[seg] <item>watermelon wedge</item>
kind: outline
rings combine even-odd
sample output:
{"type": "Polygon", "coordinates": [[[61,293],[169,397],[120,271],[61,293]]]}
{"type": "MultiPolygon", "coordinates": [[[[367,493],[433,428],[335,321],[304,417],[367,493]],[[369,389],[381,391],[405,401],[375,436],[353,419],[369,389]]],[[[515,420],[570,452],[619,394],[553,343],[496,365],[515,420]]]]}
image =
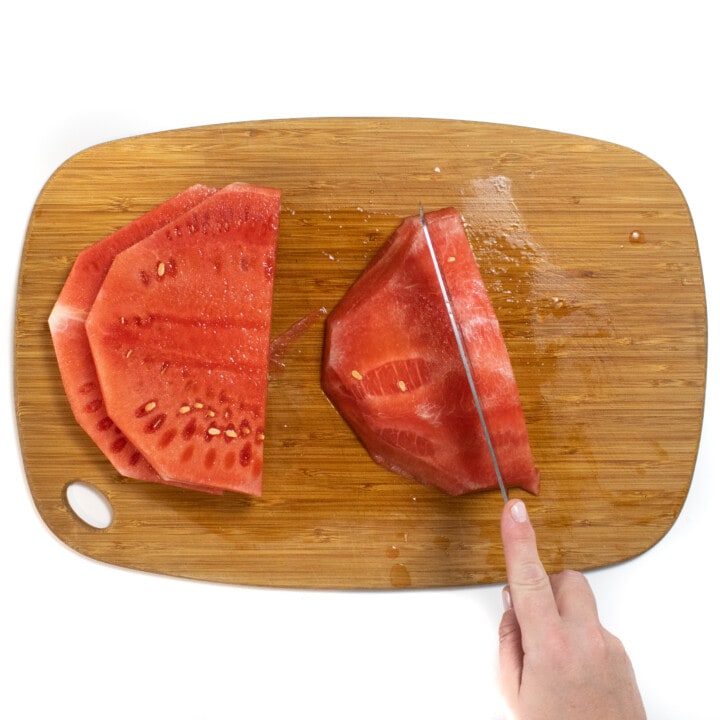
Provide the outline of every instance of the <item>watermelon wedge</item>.
{"type": "Polygon", "coordinates": [[[143,480],[158,479],[158,475],[138,450],[119,429],[108,414],[102,395],[85,328],[85,321],[110,266],[117,253],[133,245],[196,205],[214,192],[213,188],[197,185],[191,187],[139,217],[102,240],[88,247],[79,254],[60,293],[49,318],[49,326],[64,388],[74,415],[78,423],[99,447],[118,471],[126,477],[143,480]]]}
{"type": "Polygon", "coordinates": [[[109,417],[152,465],[162,481],[218,491],[230,490],[255,495],[261,494],[272,296],[280,203],[280,191],[236,183],[219,190],[165,227],[116,255],[84,324],[109,417]]]}
{"type": "MultiPolygon", "coordinates": [[[[392,471],[454,495],[497,488],[497,482],[419,219],[413,216],[402,223],[327,318],[321,386],[376,462],[392,471]]],[[[466,235],[460,213],[451,208],[429,213],[426,217],[459,324],[462,331],[487,424],[505,484],[538,493],[540,476],[534,464],[517,386],[503,336],[466,235]]]]}

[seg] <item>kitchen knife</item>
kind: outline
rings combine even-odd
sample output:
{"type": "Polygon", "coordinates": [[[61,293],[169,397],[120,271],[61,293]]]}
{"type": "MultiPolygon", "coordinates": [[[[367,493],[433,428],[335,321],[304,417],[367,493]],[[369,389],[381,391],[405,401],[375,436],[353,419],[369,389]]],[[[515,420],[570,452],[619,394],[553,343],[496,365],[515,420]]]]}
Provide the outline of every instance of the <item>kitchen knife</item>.
{"type": "Polygon", "coordinates": [[[435,252],[428,225],[421,202],[419,208],[422,227],[434,268],[455,338],[460,356],[476,410],[480,421],[485,441],[487,445],[497,480],[504,502],[508,502],[508,497],[484,415],[481,402],[476,387],[461,330],[456,320],[446,283],[435,252]]]}

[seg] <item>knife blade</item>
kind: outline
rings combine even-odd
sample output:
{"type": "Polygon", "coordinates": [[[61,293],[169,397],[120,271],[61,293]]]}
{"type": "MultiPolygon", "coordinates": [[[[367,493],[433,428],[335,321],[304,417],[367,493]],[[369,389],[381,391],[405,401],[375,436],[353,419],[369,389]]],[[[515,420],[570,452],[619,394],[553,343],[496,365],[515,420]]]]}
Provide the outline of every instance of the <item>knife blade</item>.
{"type": "Polygon", "coordinates": [[[451,300],[444,277],[437,258],[422,204],[420,202],[419,207],[421,224],[443,299],[449,318],[460,356],[476,410],[482,429],[485,441],[488,448],[494,470],[504,503],[508,501],[507,491],[504,484],[494,448],[485,419],[480,399],[476,387],[462,333],[456,319],[451,300]]]}

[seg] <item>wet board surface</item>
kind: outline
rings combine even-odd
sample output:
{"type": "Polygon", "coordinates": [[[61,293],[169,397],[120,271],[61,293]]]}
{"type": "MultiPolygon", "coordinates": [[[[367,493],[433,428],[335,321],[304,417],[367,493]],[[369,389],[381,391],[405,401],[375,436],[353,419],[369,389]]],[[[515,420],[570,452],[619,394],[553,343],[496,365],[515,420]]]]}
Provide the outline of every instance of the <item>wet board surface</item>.
{"type": "Polygon", "coordinates": [[[80,553],[115,565],[183,577],[238,584],[314,588],[418,588],[504,582],[504,563],[498,528],[502,502],[499,491],[452,498],[377,467],[324,395],[319,382],[325,316],[405,216],[448,206],[459,208],[503,330],[519,386],[541,484],[539,497],[510,490],[527,502],[537,530],[541,555],[549,570],[597,568],[635,557],[663,538],[680,512],[692,480],[701,426],[705,384],[707,329],[702,273],[692,220],[680,189],[661,167],[636,151],[592,139],[515,127],[461,121],[327,118],[214,125],[134,137],[92,147],[65,161],[41,190],[28,227],[19,277],[15,337],[16,409],[27,482],[41,517],[56,536],[80,553]],[[65,398],[47,324],[49,313],[78,252],[186,187],[199,182],[217,187],[240,180],[283,190],[272,327],[274,338],[305,317],[308,323],[282,350],[269,378],[263,497],[215,496],[125,479],[117,474],[75,422],[65,398]],[[84,524],[69,507],[65,488],[79,479],[104,492],[113,507],[113,523],[102,531],[84,524]]]}

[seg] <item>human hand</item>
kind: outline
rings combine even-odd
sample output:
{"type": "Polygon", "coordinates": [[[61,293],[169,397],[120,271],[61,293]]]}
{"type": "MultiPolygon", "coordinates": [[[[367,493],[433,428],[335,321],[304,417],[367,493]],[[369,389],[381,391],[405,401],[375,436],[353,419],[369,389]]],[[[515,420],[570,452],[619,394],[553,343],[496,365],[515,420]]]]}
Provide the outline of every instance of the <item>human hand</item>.
{"type": "Polygon", "coordinates": [[[593,593],[583,575],[574,571],[565,571],[549,578],[539,558],[534,531],[522,500],[512,500],[504,506],[501,524],[509,584],[502,592],[506,609],[499,627],[500,649],[500,685],[507,705],[516,720],[562,719],[567,720],[645,720],[646,716],[631,664],[621,642],[601,626],[593,593]]]}

